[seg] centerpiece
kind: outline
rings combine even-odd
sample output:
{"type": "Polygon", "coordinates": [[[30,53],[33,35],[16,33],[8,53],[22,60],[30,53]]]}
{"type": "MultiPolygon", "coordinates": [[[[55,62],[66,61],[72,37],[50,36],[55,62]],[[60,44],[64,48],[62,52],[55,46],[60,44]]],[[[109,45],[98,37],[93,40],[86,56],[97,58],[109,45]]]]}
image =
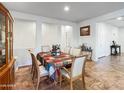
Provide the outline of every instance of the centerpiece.
{"type": "Polygon", "coordinates": [[[52,45],[52,51],[51,52],[52,56],[59,56],[61,54],[60,45],[61,44],[56,44],[58,45],[52,45]]]}

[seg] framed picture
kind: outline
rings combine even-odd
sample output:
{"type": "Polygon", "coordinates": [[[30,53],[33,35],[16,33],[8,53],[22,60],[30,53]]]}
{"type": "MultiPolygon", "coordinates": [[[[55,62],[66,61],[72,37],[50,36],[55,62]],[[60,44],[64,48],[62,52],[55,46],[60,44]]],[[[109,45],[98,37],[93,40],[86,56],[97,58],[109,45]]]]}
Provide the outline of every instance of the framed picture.
{"type": "Polygon", "coordinates": [[[90,34],[90,25],[82,27],[80,27],[80,36],[89,36],[90,34]]]}

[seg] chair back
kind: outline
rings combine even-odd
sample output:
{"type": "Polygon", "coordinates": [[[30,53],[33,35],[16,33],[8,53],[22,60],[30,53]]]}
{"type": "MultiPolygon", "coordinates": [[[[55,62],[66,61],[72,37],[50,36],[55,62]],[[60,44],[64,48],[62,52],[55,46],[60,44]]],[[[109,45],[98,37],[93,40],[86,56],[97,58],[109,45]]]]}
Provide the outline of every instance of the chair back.
{"type": "Polygon", "coordinates": [[[44,46],[41,46],[41,51],[44,52],[50,52],[50,46],[48,45],[44,46]]]}
{"type": "Polygon", "coordinates": [[[70,54],[71,47],[65,47],[64,50],[65,53],[70,54]]]}
{"type": "Polygon", "coordinates": [[[73,55],[73,49],[75,48],[71,48],[70,51],[70,55],[73,55]]]}
{"type": "Polygon", "coordinates": [[[32,63],[34,64],[32,64],[34,67],[34,71],[37,79],[40,75],[40,72],[38,63],[36,58],[34,54],[32,53],[30,53],[32,58],[32,63]]]}
{"type": "Polygon", "coordinates": [[[33,52],[33,48],[28,48],[30,49],[27,49],[29,53],[33,52]]]}
{"type": "Polygon", "coordinates": [[[83,73],[85,69],[83,68],[85,68],[86,56],[79,56],[81,57],[76,57],[74,58],[74,62],[72,63],[71,74],[72,79],[73,77],[77,77],[83,74],[83,73]]]}
{"type": "Polygon", "coordinates": [[[76,56],[80,56],[81,52],[81,49],[73,48],[71,48],[70,53],[70,55],[76,56]]]}
{"type": "MultiPolygon", "coordinates": [[[[28,52],[30,53],[30,56],[33,51],[33,49],[31,48],[29,50],[28,48],[28,52]]],[[[32,57],[32,55],[31,57],[32,67],[34,63],[32,57]]]]}

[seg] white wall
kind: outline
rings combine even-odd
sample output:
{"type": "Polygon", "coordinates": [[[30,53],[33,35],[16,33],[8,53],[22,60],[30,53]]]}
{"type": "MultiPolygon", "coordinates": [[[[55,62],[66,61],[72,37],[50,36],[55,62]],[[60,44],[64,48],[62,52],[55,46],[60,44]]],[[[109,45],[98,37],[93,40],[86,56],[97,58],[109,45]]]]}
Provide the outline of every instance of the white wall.
{"type": "Polygon", "coordinates": [[[103,23],[104,22],[100,23],[97,23],[97,36],[96,34],[97,38],[97,54],[96,55],[99,59],[101,57],[110,55],[110,47],[112,44],[113,39],[115,42],[116,40],[116,42],[118,45],[119,37],[118,35],[119,31],[118,27],[113,26],[109,24],[103,23]]]}
{"type": "Polygon", "coordinates": [[[119,28],[119,43],[121,46],[121,52],[124,53],[124,26],[123,28],[119,28]]]}
{"type": "Polygon", "coordinates": [[[78,42],[79,45],[83,43],[86,43],[93,48],[93,54],[92,58],[95,62],[96,61],[98,60],[97,55],[97,35],[96,37],[97,33],[97,27],[96,29],[97,25],[96,24],[100,22],[102,22],[106,20],[110,20],[109,19],[118,17],[124,15],[124,9],[122,9],[108,14],[105,14],[105,15],[94,18],[80,22],[79,24],[78,22],[78,30],[79,44],[78,42]],[[90,25],[91,29],[91,35],[90,36],[86,36],[82,37],[80,35],[80,27],[84,26],[88,26],[86,25],[90,25]]]}

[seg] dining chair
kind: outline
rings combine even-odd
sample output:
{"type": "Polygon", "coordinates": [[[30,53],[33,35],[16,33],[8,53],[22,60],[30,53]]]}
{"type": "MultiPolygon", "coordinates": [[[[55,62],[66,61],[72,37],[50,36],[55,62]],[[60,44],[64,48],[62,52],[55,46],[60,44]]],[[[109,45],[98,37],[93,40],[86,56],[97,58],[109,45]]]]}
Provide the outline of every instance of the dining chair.
{"type": "Polygon", "coordinates": [[[60,69],[60,85],[61,87],[62,80],[62,76],[63,76],[69,80],[70,82],[70,89],[73,89],[73,81],[74,81],[81,78],[82,76],[83,89],[85,89],[85,81],[84,80],[85,70],[86,56],[81,56],[73,58],[72,66],[70,71],[64,67],[60,69]]]}
{"type": "Polygon", "coordinates": [[[70,55],[75,56],[80,56],[81,54],[81,49],[75,48],[71,48],[70,51],[70,55]]]}
{"type": "MultiPolygon", "coordinates": [[[[31,55],[31,61],[32,59],[31,63],[32,61],[31,69],[31,73],[33,73],[34,67],[34,63],[31,55]]],[[[32,52],[33,54],[34,50],[35,49],[31,48],[29,50],[28,48],[28,52],[30,53],[30,56],[32,52]]],[[[41,64],[42,63],[38,61],[38,65],[40,66],[41,64]]]]}
{"type": "Polygon", "coordinates": [[[41,51],[44,52],[50,52],[50,46],[48,45],[43,45],[45,46],[41,46],[41,51]]]}
{"type": "Polygon", "coordinates": [[[71,47],[67,46],[69,47],[65,47],[64,50],[65,53],[70,54],[71,47]]]}
{"type": "Polygon", "coordinates": [[[40,88],[39,87],[40,79],[41,77],[45,77],[48,76],[48,72],[45,68],[44,66],[40,66],[38,65],[38,61],[33,53],[31,53],[31,56],[34,63],[33,62],[34,68],[34,72],[33,73],[34,75],[33,80],[34,82],[36,78],[36,89],[40,88]]]}

